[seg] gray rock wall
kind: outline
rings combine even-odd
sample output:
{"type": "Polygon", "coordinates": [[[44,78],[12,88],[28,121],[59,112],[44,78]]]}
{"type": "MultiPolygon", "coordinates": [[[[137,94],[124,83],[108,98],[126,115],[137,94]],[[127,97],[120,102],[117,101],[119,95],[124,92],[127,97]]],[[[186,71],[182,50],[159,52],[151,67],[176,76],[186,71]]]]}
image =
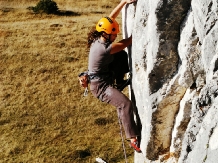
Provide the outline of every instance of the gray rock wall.
{"type": "Polygon", "coordinates": [[[135,163],[162,162],[199,163],[218,163],[218,104],[218,43],[218,0],[138,0],[136,4],[126,5],[122,12],[123,20],[123,28],[124,38],[132,34],[133,36],[133,42],[132,47],[127,50],[130,52],[129,58],[131,70],[133,75],[131,89],[130,88],[131,97],[137,108],[137,114],[136,118],[138,123],[141,128],[141,144],[142,154],[135,154],[135,163]]]}

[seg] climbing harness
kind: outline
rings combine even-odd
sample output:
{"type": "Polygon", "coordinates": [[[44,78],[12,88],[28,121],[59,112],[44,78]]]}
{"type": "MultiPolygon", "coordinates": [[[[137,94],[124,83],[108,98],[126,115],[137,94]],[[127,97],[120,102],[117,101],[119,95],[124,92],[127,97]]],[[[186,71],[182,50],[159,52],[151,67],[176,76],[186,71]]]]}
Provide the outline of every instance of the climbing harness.
{"type": "Polygon", "coordinates": [[[85,96],[89,95],[88,94],[88,84],[89,84],[91,80],[96,79],[106,79],[110,78],[112,74],[108,72],[104,73],[88,73],[88,71],[84,71],[86,72],[83,72],[78,75],[78,79],[81,87],[85,88],[84,95],[85,96]]]}
{"type": "Polygon", "coordinates": [[[118,114],[118,118],[120,129],[120,133],[122,141],[122,145],[124,153],[125,163],[128,163],[126,151],[124,141],[122,129],[122,123],[118,114]]]}
{"type": "Polygon", "coordinates": [[[105,73],[101,73],[95,74],[97,73],[90,73],[89,75],[88,71],[84,71],[86,72],[83,72],[78,75],[78,79],[81,87],[85,88],[84,95],[85,96],[87,96],[89,91],[88,90],[88,84],[89,84],[91,80],[96,79],[106,79],[111,78],[111,83],[113,87],[118,89],[119,91],[123,91],[123,90],[126,86],[130,84],[132,78],[132,74],[133,73],[129,72],[128,77],[127,81],[126,79],[125,81],[122,85],[118,86],[115,84],[114,83],[113,74],[114,76],[113,72],[107,73],[109,72],[105,73]]]}

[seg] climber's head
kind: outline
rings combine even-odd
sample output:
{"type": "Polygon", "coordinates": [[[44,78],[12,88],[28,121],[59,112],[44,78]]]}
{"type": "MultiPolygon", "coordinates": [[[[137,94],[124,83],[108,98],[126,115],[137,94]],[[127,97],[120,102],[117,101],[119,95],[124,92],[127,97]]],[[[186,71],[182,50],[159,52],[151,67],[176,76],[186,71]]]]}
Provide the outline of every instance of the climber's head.
{"type": "Polygon", "coordinates": [[[115,41],[116,38],[118,33],[119,33],[119,25],[115,19],[108,17],[103,17],[105,18],[101,18],[98,22],[96,26],[96,29],[97,31],[102,33],[102,37],[104,37],[105,38],[107,42],[111,42],[115,41]]]}
{"type": "Polygon", "coordinates": [[[109,35],[117,35],[119,32],[119,25],[115,19],[108,17],[103,17],[105,18],[101,18],[98,22],[96,26],[96,30],[99,32],[104,32],[109,35]]]}
{"type": "Polygon", "coordinates": [[[95,29],[91,29],[91,30],[88,34],[88,42],[87,47],[90,48],[91,44],[96,40],[101,37],[105,38],[107,42],[112,42],[116,39],[117,35],[119,32],[119,25],[115,19],[107,17],[105,17],[100,19],[94,28],[95,29]]]}

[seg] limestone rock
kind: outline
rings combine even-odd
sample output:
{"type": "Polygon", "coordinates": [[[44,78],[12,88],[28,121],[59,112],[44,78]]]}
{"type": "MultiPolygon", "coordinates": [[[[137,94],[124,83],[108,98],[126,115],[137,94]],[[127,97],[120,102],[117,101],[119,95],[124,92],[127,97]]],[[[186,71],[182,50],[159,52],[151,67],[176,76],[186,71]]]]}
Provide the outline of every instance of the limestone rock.
{"type": "Polygon", "coordinates": [[[133,74],[131,89],[130,88],[131,98],[136,105],[137,113],[137,122],[141,129],[141,144],[142,154],[135,154],[135,163],[150,162],[162,162],[199,163],[203,162],[214,163],[218,161],[218,144],[216,140],[218,136],[218,104],[218,43],[218,0],[138,0],[136,4],[130,4],[125,7],[122,12],[124,37],[133,36],[133,40],[132,47],[128,49],[130,66],[133,74]]]}

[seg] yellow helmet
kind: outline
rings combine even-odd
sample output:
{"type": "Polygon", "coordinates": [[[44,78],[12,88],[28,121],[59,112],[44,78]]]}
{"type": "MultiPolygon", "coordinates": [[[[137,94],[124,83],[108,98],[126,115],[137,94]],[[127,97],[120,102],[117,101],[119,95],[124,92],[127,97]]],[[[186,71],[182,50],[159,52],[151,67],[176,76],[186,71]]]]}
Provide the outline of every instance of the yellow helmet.
{"type": "Polygon", "coordinates": [[[105,18],[101,18],[98,22],[96,26],[96,30],[99,32],[104,32],[108,34],[118,34],[120,32],[119,29],[119,25],[115,19],[108,17],[103,17],[105,18]]]}

